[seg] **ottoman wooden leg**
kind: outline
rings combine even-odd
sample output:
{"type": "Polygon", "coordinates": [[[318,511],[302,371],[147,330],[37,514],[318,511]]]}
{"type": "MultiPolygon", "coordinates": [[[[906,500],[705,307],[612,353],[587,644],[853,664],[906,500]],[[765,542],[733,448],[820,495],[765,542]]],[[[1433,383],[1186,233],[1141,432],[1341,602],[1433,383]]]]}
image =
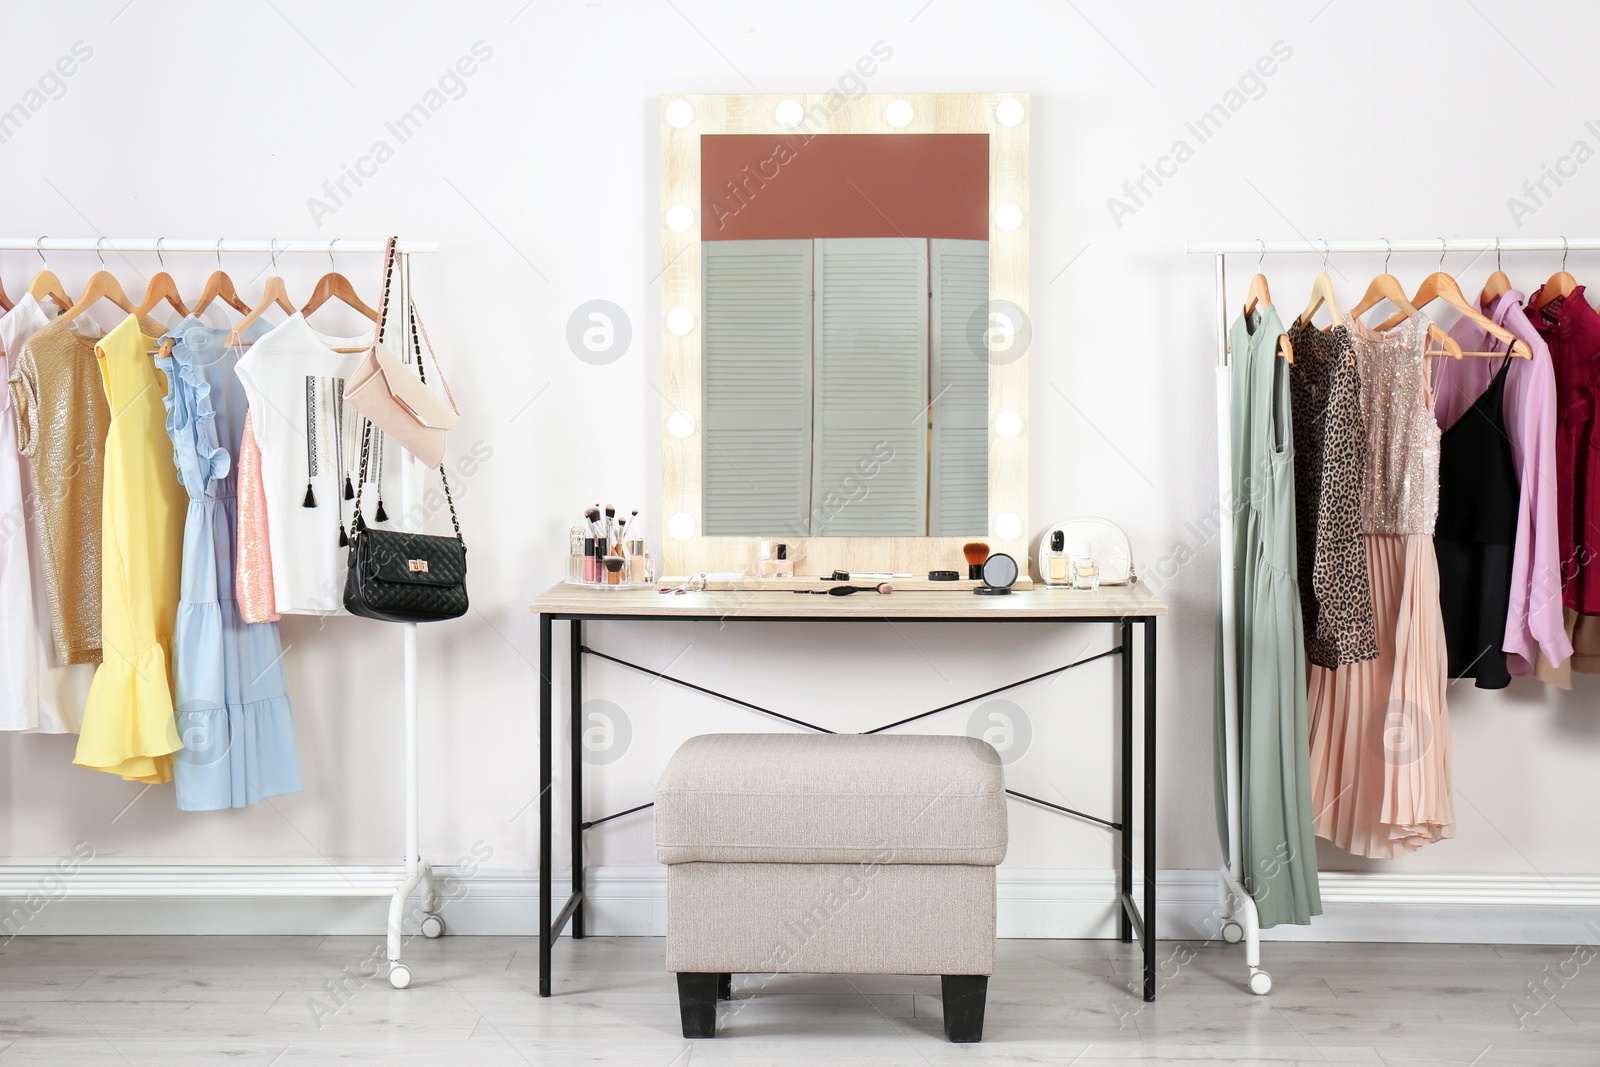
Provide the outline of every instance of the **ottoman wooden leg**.
{"type": "MultiPolygon", "coordinates": [[[[977,1043],[982,1039],[988,976],[980,975],[942,975],[941,980],[944,1026],[947,1039],[953,1043],[977,1043]]],[[[687,1008],[685,1008],[685,1032],[687,1037],[687,1008]]]]}
{"type": "Polygon", "coordinates": [[[726,972],[719,974],[718,997],[719,1000],[726,1001],[732,999],[732,974],[726,972]]]}
{"type": "Polygon", "coordinates": [[[715,1037],[717,1003],[724,975],[716,973],[696,973],[678,972],[677,977],[683,1037],[688,1038],[710,1038],[715,1037]]]}

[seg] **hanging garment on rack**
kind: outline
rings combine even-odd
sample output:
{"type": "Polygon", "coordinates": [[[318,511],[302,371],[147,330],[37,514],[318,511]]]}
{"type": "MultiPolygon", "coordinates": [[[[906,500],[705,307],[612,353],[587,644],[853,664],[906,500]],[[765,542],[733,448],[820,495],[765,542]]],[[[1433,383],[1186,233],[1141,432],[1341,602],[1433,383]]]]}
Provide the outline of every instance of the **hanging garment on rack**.
{"type": "Polygon", "coordinates": [[[172,780],[172,755],[182,744],[175,726],[170,647],[179,600],[186,496],[173,470],[165,420],[165,384],[151,357],[164,328],[158,323],[129,316],[95,347],[111,417],[105,448],[103,504],[103,565],[101,569],[104,653],[87,702],[75,763],[137,781],[164,782],[172,780]]]}
{"type": "MultiPolygon", "coordinates": [[[[166,420],[178,476],[189,497],[183,535],[181,594],[172,645],[177,727],[184,746],[173,763],[178,808],[193,811],[245,806],[301,789],[289,699],[285,691],[278,629],[274,622],[247,624],[240,617],[235,596],[234,554],[237,511],[236,480],[228,448],[222,442],[240,439],[245,411],[244,391],[233,371],[243,349],[225,345],[229,330],[212,328],[191,315],[161,339],[170,345],[170,354],[155,361],[167,379],[166,420]]],[[[244,333],[247,343],[267,332],[267,325],[257,322],[244,333]]]]}
{"type": "MultiPolygon", "coordinates": [[[[16,418],[9,390],[0,391],[0,522],[0,634],[0,730],[76,734],[94,671],[92,664],[56,666],[49,603],[40,553],[42,549],[30,516],[36,498],[29,464],[17,453],[16,418]]],[[[19,353],[28,339],[49,324],[61,309],[51,301],[46,307],[26,292],[0,320],[0,354],[19,353]]],[[[93,330],[92,321],[81,319],[72,325],[79,331],[93,330]]]]}
{"type": "MultiPolygon", "coordinates": [[[[1588,304],[1583,285],[1539,308],[1542,288],[1530,299],[1532,324],[1548,345],[1554,367],[1557,400],[1556,471],[1566,629],[1572,640],[1571,670],[1580,673],[1600,673],[1600,621],[1589,621],[1600,609],[1600,487],[1600,465],[1592,457],[1596,412],[1596,392],[1600,377],[1600,315],[1588,304]]],[[[1541,656],[1540,676],[1560,683],[1562,675],[1552,656],[1541,656]]]]}
{"type": "Polygon", "coordinates": [[[1368,463],[1361,502],[1379,656],[1332,670],[1313,666],[1310,671],[1311,764],[1316,833],[1347,851],[1372,858],[1392,858],[1455,834],[1450,778],[1451,744],[1446,707],[1446,650],[1433,537],[1437,512],[1440,432],[1432,412],[1425,365],[1428,318],[1419,312],[1384,334],[1351,319],[1368,440],[1368,463]]]}
{"type": "Polygon", "coordinates": [[[352,469],[348,427],[343,422],[342,385],[372,342],[371,335],[343,338],[326,336],[311,328],[298,312],[254,343],[238,364],[237,373],[245,387],[253,417],[252,426],[261,452],[276,612],[284,614],[342,614],[347,549],[339,543],[351,511],[343,493],[345,473],[352,469]]]}
{"type": "MultiPolygon", "coordinates": [[[[1240,742],[1241,850],[1244,888],[1255,899],[1262,928],[1288,923],[1305,924],[1321,910],[1312,819],[1302,620],[1296,574],[1294,443],[1287,363],[1276,355],[1282,326],[1274,308],[1264,306],[1236,321],[1231,332],[1231,432],[1235,513],[1232,551],[1237,643],[1236,685],[1240,742]]],[[[1226,771],[1222,644],[1219,639],[1214,729],[1219,832],[1227,852],[1226,771]]]]}
{"type": "Polygon", "coordinates": [[[9,382],[16,419],[18,450],[28,460],[32,482],[38,491],[34,517],[48,597],[55,664],[99,664],[101,657],[101,493],[106,435],[111,418],[94,353],[99,337],[75,332],[70,323],[58,318],[28,338],[10,367],[9,382]]]}
{"type": "Polygon", "coordinates": [[[246,409],[239,446],[238,483],[238,544],[236,578],[236,594],[241,618],[247,623],[277,622],[281,617],[276,610],[264,485],[261,470],[261,453],[254,434],[252,414],[246,409]]]}
{"type": "Polygon", "coordinates": [[[1477,688],[1500,689],[1509,685],[1511,677],[1502,647],[1509,610],[1520,491],[1503,408],[1510,356],[1498,360],[1498,368],[1489,386],[1457,420],[1440,434],[1439,509],[1435,530],[1435,550],[1439,571],[1441,612],[1444,620],[1449,677],[1474,679],[1477,688]]]}
{"type": "MultiPolygon", "coordinates": [[[[1502,408],[1519,494],[1506,626],[1502,643],[1509,673],[1513,677],[1534,675],[1541,656],[1546,666],[1539,676],[1569,689],[1571,642],[1563,624],[1556,468],[1556,382],[1549,349],[1524,312],[1524,294],[1510,289],[1480,311],[1528,345],[1532,358],[1512,360],[1506,376],[1502,408]]],[[[1436,420],[1447,433],[1485,391],[1496,376],[1496,361],[1480,359],[1432,359],[1436,420]]],[[[1450,335],[1467,351],[1494,351],[1500,344],[1464,317],[1451,328],[1450,335]]]]}
{"type": "Polygon", "coordinates": [[[1298,318],[1288,332],[1296,355],[1290,373],[1295,439],[1295,491],[1298,568],[1307,660],[1328,669],[1378,656],[1360,504],[1367,462],[1367,438],[1360,393],[1361,382],[1348,329],[1340,323],[1326,332],[1298,318]]]}

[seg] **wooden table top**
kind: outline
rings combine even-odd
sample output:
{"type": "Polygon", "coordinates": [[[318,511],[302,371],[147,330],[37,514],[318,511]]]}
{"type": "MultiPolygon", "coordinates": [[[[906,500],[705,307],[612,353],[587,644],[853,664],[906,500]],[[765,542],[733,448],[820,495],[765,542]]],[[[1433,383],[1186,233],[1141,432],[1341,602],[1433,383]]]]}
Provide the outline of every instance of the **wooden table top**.
{"type": "MultiPolygon", "coordinates": [[[[530,607],[531,612],[556,615],[655,616],[694,618],[746,617],[772,619],[917,619],[984,620],[1155,617],[1168,615],[1168,607],[1145,585],[1105,587],[1093,592],[1039,586],[1005,595],[977,595],[967,590],[894,592],[888,595],[864,592],[846,596],[799,594],[789,591],[741,590],[674,593],[660,593],[661,586],[613,590],[561,583],[544,592],[530,607]]],[[[830,583],[817,582],[819,589],[830,583]]]]}

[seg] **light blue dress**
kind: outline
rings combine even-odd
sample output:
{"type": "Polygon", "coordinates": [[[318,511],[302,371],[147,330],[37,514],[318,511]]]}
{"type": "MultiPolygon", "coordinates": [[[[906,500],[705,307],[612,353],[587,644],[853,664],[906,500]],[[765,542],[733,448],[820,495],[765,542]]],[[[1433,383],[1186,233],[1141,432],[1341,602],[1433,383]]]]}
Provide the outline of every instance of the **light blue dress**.
{"type": "MultiPolygon", "coordinates": [[[[234,371],[243,349],[226,347],[227,331],[210,327],[191,315],[162,338],[173,342],[170,356],[155,360],[168,379],[167,422],[180,480],[190,496],[184,534],[181,593],[172,644],[177,728],[184,745],[173,761],[179,809],[206,810],[250,806],[268,797],[300,791],[301,783],[294,743],[290,702],[285,691],[277,623],[243,623],[236,602],[235,559],[237,516],[236,478],[231,453],[241,439],[246,408],[245,392],[234,371]]],[[[245,340],[254,340],[270,327],[259,322],[246,331],[245,340]]]]}

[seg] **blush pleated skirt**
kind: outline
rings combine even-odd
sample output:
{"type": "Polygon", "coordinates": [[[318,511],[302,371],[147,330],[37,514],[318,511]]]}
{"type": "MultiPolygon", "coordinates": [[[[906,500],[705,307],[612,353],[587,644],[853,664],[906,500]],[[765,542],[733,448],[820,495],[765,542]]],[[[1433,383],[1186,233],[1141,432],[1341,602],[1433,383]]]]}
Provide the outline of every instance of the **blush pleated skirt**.
{"type": "Polygon", "coordinates": [[[1451,742],[1446,708],[1447,650],[1440,604],[1439,574],[1432,538],[1425,534],[1365,534],[1379,655],[1332,670],[1312,665],[1308,685],[1314,832],[1352,854],[1389,860],[1455,834],[1451,783],[1451,742]]]}

